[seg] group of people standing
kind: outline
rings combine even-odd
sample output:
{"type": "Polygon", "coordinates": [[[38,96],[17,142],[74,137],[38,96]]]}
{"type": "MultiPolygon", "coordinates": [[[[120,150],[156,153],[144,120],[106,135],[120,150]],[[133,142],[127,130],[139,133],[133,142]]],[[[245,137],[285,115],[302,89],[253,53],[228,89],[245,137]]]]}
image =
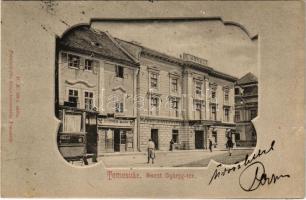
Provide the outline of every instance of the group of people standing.
{"type": "MultiPolygon", "coordinates": [[[[226,148],[228,149],[229,156],[233,155],[232,154],[232,149],[234,145],[232,141],[232,138],[229,136],[227,136],[226,148]]],[[[209,149],[211,153],[212,151],[213,143],[211,139],[209,139],[209,149]]]]}
{"type": "MultiPolygon", "coordinates": [[[[148,142],[148,150],[147,148],[148,154],[148,164],[149,164],[151,160],[153,165],[154,164],[155,154],[155,145],[154,141],[150,138],[148,142]]],[[[228,149],[228,153],[230,157],[232,154],[232,150],[234,143],[233,145],[232,138],[229,136],[227,136],[226,148],[228,149]]],[[[174,143],[173,139],[171,139],[170,144],[170,149],[168,150],[173,151],[174,149],[174,143]]],[[[211,139],[209,139],[209,149],[211,153],[212,151],[213,143],[211,139]]]]}

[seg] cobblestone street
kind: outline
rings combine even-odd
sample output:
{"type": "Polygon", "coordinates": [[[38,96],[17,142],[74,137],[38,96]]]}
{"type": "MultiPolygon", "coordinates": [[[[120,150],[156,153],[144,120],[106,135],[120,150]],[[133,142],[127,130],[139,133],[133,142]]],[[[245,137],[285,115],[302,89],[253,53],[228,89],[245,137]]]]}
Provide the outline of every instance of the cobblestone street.
{"type": "Polygon", "coordinates": [[[244,160],[246,154],[251,154],[253,151],[253,149],[240,149],[238,150],[233,150],[232,155],[233,156],[229,156],[227,151],[215,151],[211,152],[207,151],[185,151],[163,152],[156,152],[156,159],[154,160],[154,164],[147,164],[147,154],[143,153],[127,154],[115,154],[103,156],[98,158],[99,162],[103,162],[106,167],[116,167],[120,168],[125,167],[178,167],[206,167],[209,163],[210,159],[214,159],[216,161],[221,162],[225,164],[233,164],[240,161],[244,160]]]}

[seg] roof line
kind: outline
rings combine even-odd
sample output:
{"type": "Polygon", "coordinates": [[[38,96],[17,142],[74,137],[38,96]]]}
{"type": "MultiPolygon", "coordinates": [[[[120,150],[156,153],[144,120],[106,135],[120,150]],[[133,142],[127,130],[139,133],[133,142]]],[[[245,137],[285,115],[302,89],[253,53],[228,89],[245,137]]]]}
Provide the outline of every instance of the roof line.
{"type": "MultiPolygon", "coordinates": [[[[237,77],[224,73],[214,69],[213,67],[207,66],[192,62],[183,60],[182,58],[178,58],[174,56],[169,55],[166,53],[161,52],[157,50],[149,48],[141,44],[136,44],[132,42],[128,41],[118,38],[116,38],[116,39],[130,44],[138,47],[142,49],[141,51],[142,53],[151,56],[158,57],[167,57],[174,62],[178,63],[181,65],[186,65],[186,64],[190,66],[198,67],[202,70],[207,70],[209,74],[213,75],[211,76],[226,78],[224,79],[228,79],[231,81],[237,81],[238,79],[237,77]],[[153,55],[155,54],[156,56],[153,55]]],[[[168,60],[168,62],[172,62],[170,61],[168,60]]]]}
{"type": "Polygon", "coordinates": [[[104,31],[104,32],[111,40],[118,48],[122,51],[130,58],[136,63],[139,64],[140,62],[138,59],[133,56],[118,43],[107,31],[104,31]]]}
{"type": "Polygon", "coordinates": [[[122,64],[130,65],[134,66],[138,63],[131,62],[133,61],[128,61],[116,58],[112,56],[109,56],[103,55],[97,52],[85,50],[81,48],[72,47],[62,44],[58,44],[60,45],[62,49],[70,51],[77,51],[77,53],[80,53],[88,55],[88,56],[93,55],[96,57],[105,59],[109,61],[114,61],[114,60],[119,63],[122,64]]]}
{"type": "Polygon", "coordinates": [[[221,72],[216,70],[212,68],[211,70],[211,74],[214,76],[219,76],[220,78],[220,76],[226,79],[230,79],[235,82],[239,79],[238,78],[234,76],[221,72]]]}
{"type": "Polygon", "coordinates": [[[130,44],[138,47],[142,49],[141,53],[152,55],[147,51],[153,51],[151,52],[162,56],[163,56],[167,57],[173,60],[176,60],[173,62],[181,62],[183,61],[179,58],[171,55],[166,54],[168,53],[161,52],[157,50],[150,48],[141,44],[137,44],[130,41],[123,40],[123,39],[115,37],[117,38],[114,38],[123,42],[128,43],[130,44]]]}

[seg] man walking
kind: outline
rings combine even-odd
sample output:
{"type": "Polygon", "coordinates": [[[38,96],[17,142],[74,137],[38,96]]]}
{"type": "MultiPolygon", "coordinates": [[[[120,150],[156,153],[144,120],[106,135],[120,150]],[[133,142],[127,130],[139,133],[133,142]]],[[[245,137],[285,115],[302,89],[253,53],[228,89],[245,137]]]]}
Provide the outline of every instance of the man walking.
{"type": "Polygon", "coordinates": [[[171,139],[170,144],[170,149],[168,150],[173,151],[174,147],[173,149],[174,143],[173,139],[171,139]]]}
{"type": "Polygon", "coordinates": [[[151,140],[153,139],[149,139],[148,146],[148,164],[150,163],[150,159],[152,159],[152,164],[154,164],[155,154],[154,149],[155,151],[155,145],[153,141],[151,140]]]}
{"type": "Polygon", "coordinates": [[[212,151],[212,147],[213,143],[212,145],[212,141],[213,140],[209,139],[209,149],[211,153],[212,151]]]}
{"type": "Polygon", "coordinates": [[[227,139],[227,146],[229,154],[230,157],[231,155],[231,148],[233,148],[233,145],[232,138],[228,136],[227,139]]]}

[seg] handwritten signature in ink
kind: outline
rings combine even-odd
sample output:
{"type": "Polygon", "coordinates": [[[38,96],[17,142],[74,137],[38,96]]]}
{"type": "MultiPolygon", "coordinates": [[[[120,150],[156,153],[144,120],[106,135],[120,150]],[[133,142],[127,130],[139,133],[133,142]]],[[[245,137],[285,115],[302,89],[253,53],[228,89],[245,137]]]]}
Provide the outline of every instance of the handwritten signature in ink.
{"type": "Polygon", "coordinates": [[[233,172],[238,171],[243,167],[247,167],[241,172],[239,179],[239,184],[241,188],[245,191],[253,191],[262,186],[266,184],[271,185],[269,184],[276,183],[279,179],[284,178],[290,178],[290,174],[280,175],[276,175],[273,173],[269,178],[267,174],[266,175],[264,164],[258,161],[255,161],[261,156],[270,154],[274,149],[275,143],[273,139],[269,148],[263,150],[259,149],[257,153],[256,153],[251,157],[250,158],[247,154],[243,163],[239,163],[233,167],[221,169],[219,168],[224,165],[220,164],[216,166],[218,167],[215,169],[213,174],[208,184],[209,185],[215,180],[221,177],[223,177],[233,172]],[[251,176],[250,172],[254,172],[254,178],[250,177],[251,176]]]}
{"type": "Polygon", "coordinates": [[[239,177],[239,184],[240,186],[243,190],[248,192],[253,191],[257,189],[261,186],[268,184],[269,185],[273,183],[274,184],[279,180],[283,178],[290,178],[290,174],[275,175],[273,172],[271,176],[268,176],[266,173],[264,164],[261,162],[257,161],[247,166],[241,173],[239,177]],[[250,179],[250,175],[251,176],[251,178],[253,173],[253,178],[250,179]]]}

